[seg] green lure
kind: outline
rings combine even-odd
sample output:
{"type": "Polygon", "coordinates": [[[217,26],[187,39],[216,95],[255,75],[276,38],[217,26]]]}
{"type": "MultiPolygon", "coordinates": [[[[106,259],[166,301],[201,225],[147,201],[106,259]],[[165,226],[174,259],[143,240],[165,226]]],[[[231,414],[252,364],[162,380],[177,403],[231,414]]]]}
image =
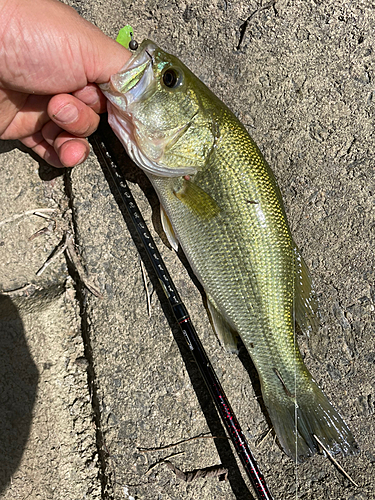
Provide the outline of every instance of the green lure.
{"type": "Polygon", "coordinates": [[[117,42],[122,45],[126,48],[129,49],[129,45],[131,41],[133,38],[133,34],[134,30],[133,29],[130,25],[126,25],[121,29],[120,30],[116,39],[116,43],[117,42]]]}

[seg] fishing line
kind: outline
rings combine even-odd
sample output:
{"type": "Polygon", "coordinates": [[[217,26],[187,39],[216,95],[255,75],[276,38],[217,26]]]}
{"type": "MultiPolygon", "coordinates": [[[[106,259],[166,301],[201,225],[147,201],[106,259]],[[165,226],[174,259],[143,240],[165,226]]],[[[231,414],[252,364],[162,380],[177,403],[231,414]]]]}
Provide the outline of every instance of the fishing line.
{"type": "Polygon", "coordinates": [[[294,259],[293,290],[293,330],[294,352],[294,407],[295,429],[295,500],[298,500],[298,433],[298,428],[297,424],[298,414],[297,391],[297,360],[296,349],[297,345],[296,336],[296,324],[295,311],[296,289],[296,278],[297,274],[296,270],[297,266],[296,266],[298,255],[294,251],[295,255],[294,259]]]}
{"type": "Polygon", "coordinates": [[[154,270],[170,304],[176,319],[179,324],[185,339],[193,355],[202,376],[243,466],[259,500],[273,500],[273,499],[265,480],[249,447],[245,436],[212,366],[194,327],[188,313],[168,272],[154,241],[138,208],[136,202],[120,169],[114,160],[106,140],[96,133],[91,136],[98,153],[96,157],[108,172],[112,179],[140,238],[154,270]]]}

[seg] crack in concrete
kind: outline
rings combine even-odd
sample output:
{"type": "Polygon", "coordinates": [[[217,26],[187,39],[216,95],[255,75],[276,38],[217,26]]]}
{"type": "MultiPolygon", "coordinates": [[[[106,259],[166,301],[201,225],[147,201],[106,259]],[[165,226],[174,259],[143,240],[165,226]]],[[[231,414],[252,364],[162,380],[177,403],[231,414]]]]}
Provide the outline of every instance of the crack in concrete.
{"type": "MultiPolygon", "coordinates": [[[[88,318],[87,309],[86,310],[88,290],[74,267],[67,258],[68,266],[68,271],[75,284],[76,294],[80,309],[81,325],[81,332],[84,348],[84,356],[88,363],[87,372],[87,382],[94,419],[96,435],[96,445],[99,463],[99,480],[101,484],[101,496],[102,500],[114,500],[112,483],[110,477],[106,474],[108,452],[105,445],[101,422],[101,414],[98,394],[97,379],[94,367],[94,362],[93,351],[91,343],[88,318]]],[[[77,237],[77,228],[73,203],[72,183],[70,173],[71,172],[67,172],[64,178],[66,195],[69,200],[69,205],[71,209],[71,223],[73,231],[73,235],[77,237]]]]}
{"type": "Polygon", "coordinates": [[[241,46],[243,42],[244,37],[249,25],[250,21],[257,13],[261,11],[269,8],[272,7],[274,8],[275,15],[277,15],[277,12],[274,6],[277,0],[272,0],[265,5],[261,7],[260,7],[250,14],[246,20],[240,25],[239,29],[240,35],[239,42],[236,48],[237,51],[241,49],[241,46]]]}

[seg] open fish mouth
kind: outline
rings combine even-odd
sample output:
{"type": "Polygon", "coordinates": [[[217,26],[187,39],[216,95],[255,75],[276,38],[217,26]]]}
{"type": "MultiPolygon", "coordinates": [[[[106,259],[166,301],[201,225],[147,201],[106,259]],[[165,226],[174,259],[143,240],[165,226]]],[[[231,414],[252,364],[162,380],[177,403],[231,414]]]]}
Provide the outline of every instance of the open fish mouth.
{"type": "Polygon", "coordinates": [[[147,89],[151,88],[151,85],[154,78],[152,66],[154,52],[157,47],[154,43],[148,40],[144,40],[139,47],[136,52],[132,57],[119,72],[111,77],[111,87],[122,95],[125,101],[126,107],[130,106],[134,102],[143,99],[147,96],[147,89]]]}

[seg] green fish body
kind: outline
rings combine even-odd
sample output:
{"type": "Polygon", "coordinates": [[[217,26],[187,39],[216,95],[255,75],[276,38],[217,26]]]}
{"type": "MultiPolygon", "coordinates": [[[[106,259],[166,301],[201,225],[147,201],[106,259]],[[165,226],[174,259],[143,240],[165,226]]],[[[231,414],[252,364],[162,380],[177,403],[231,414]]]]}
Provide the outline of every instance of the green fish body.
{"type": "Polygon", "coordinates": [[[194,272],[204,288],[213,326],[222,343],[231,351],[236,351],[236,337],[240,336],[259,374],[263,398],[280,443],[287,454],[298,462],[314,453],[318,447],[314,434],[330,452],[355,453],[357,445],[348,427],[310,375],[302,360],[295,338],[295,322],[299,324],[302,330],[314,330],[317,326],[315,307],[308,270],[292,238],[284,211],[281,195],[272,172],[245,128],[221,101],[175,57],[165,52],[146,39],[123,69],[101,88],[108,99],[109,122],[131,157],[148,175],[160,199],[163,227],[173,247],[181,246],[194,272]]]}

